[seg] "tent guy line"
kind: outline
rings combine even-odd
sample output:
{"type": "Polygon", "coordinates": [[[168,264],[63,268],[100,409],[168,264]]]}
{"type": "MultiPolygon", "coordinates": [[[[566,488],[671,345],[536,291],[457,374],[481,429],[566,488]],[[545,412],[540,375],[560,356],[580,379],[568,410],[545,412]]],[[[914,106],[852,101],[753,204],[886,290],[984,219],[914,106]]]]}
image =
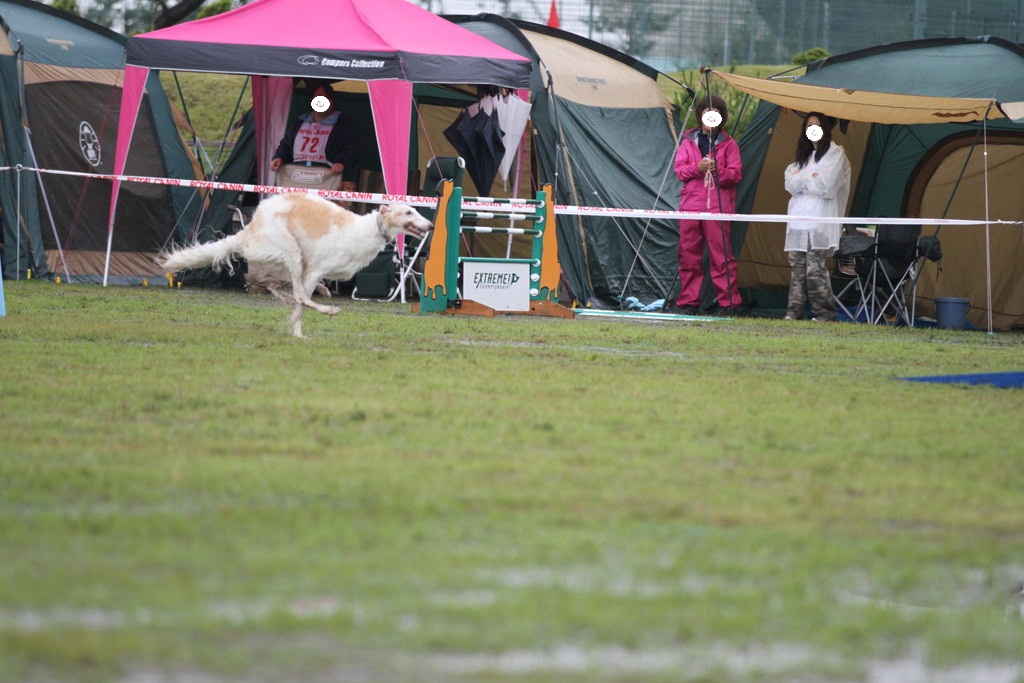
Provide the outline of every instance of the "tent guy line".
{"type": "MultiPolygon", "coordinates": [[[[95,179],[184,187],[199,189],[275,194],[289,192],[306,192],[330,199],[374,204],[401,203],[416,207],[436,208],[438,199],[423,196],[347,191],[334,191],[211,181],[108,174],[98,174],[38,168],[19,165],[0,167],[0,171],[25,171],[70,176],[84,176],[95,179]]],[[[819,222],[821,217],[775,214],[706,213],[606,207],[556,205],[556,214],[566,215],[606,217],[684,219],[778,223],[795,222],[819,222]]],[[[850,225],[914,225],[983,226],[988,224],[1021,225],[1024,221],[956,219],[940,218],[845,217],[834,219],[834,222],[850,225]]],[[[465,208],[478,209],[501,207],[503,211],[529,211],[531,207],[489,197],[473,197],[464,201],[465,208]]]]}

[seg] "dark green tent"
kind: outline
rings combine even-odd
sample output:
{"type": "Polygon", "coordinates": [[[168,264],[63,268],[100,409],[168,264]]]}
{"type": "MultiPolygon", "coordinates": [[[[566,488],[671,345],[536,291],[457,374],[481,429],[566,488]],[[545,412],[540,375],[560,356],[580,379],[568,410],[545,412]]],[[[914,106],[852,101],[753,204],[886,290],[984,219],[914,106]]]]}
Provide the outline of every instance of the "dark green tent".
{"type": "MultiPolygon", "coordinates": [[[[1024,102],[1024,49],[1015,43],[991,37],[930,39],[885,45],[829,58],[813,64],[793,83],[828,87],[836,95],[834,101],[817,105],[824,113],[845,119],[841,94],[856,91],[871,97],[892,116],[898,105],[885,103],[887,94],[987,100],[994,105],[983,127],[980,121],[942,123],[957,119],[957,111],[936,112],[935,123],[874,123],[868,114],[856,120],[844,120],[834,139],[844,146],[853,166],[853,184],[847,216],[985,219],[1013,221],[1024,219],[1024,195],[1019,188],[1024,172],[1024,125],[1002,116],[1000,107],[1017,118],[1015,103],[1024,102]]],[[[993,325],[998,330],[1024,327],[1024,229],[1018,225],[992,225],[987,235],[983,226],[948,226],[940,229],[943,259],[938,263],[926,262],[918,283],[917,313],[933,316],[935,297],[968,297],[971,301],[970,322],[977,328],[987,328],[988,289],[987,278],[991,261],[993,325]]],[[[799,128],[799,113],[762,100],[741,140],[745,176],[739,190],[739,212],[759,214],[785,214],[788,200],[782,181],[784,168],[791,161],[799,128]]],[[[784,306],[790,272],[783,249],[784,223],[754,223],[746,228],[739,259],[739,277],[747,300],[766,307],[784,306]]],[[[924,222],[924,234],[934,233],[936,228],[924,222]]]]}
{"type": "MultiPolygon", "coordinates": [[[[577,35],[538,24],[485,14],[448,18],[534,61],[531,100],[533,173],[536,181],[553,183],[557,204],[587,207],[613,207],[675,211],[679,203],[680,182],[671,170],[677,141],[676,112],[658,83],[660,72],[627,55],[577,35]]],[[[677,283],[678,224],[676,220],[558,215],[559,257],[568,293],[581,307],[618,308],[622,298],[633,296],[645,304],[669,295],[677,283]]]]}
{"type": "MultiPolygon", "coordinates": [[[[29,0],[0,0],[0,20],[6,40],[0,41],[0,167],[29,167],[92,174],[111,174],[114,160],[125,38],[75,16],[29,0]]],[[[110,190],[110,181],[90,177],[8,170],[0,173],[0,198],[3,220],[3,276],[8,278],[56,276],[77,281],[101,281],[104,270],[110,190]]],[[[111,256],[111,282],[137,282],[143,277],[162,277],[152,257],[169,239],[173,230],[188,230],[189,191],[157,185],[129,184],[123,191],[118,213],[134,229],[115,234],[111,256]]],[[[174,125],[171,108],[155,75],[149,84],[143,125],[138,126],[127,173],[161,177],[195,178],[193,167],[174,125]]]]}

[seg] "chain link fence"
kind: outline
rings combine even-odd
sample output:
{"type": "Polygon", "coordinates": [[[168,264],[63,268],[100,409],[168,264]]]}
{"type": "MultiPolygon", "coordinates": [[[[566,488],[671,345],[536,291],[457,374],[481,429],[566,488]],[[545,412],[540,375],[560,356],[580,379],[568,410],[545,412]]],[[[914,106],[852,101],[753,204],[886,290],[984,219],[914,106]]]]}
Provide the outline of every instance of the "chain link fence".
{"type": "MultiPolygon", "coordinates": [[[[737,64],[790,64],[795,56],[817,46],[836,54],[887,43],[930,37],[992,35],[1015,41],[1021,40],[1021,0],[701,0],[556,0],[560,27],[621,50],[667,73],[703,65],[722,66],[737,64]]],[[[415,0],[418,4],[438,14],[473,14],[485,12],[546,24],[550,16],[552,0],[415,0]]]]}

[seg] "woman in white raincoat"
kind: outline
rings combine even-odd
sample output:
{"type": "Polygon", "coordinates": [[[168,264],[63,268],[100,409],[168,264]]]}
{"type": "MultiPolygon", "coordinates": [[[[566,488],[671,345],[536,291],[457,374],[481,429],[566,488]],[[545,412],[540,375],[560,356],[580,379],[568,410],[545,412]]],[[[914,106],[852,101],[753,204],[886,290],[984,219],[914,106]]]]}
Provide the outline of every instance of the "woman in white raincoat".
{"type": "MultiPolygon", "coordinates": [[[[851,184],[851,166],[842,147],[831,140],[835,120],[813,111],[804,117],[803,132],[798,141],[794,160],[785,170],[785,188],[791,195],[787,214],[794,216],[838,217],[844,215],[851,184]]],[[[832,321],[836,319],[834,296],[826,260],[839,245],[842,224],[837,222],[801,222],[787,223],[785,245],[791,269],[791,277],[786,320],[800,320],[809,304],[814,321],[832,321]]]]}

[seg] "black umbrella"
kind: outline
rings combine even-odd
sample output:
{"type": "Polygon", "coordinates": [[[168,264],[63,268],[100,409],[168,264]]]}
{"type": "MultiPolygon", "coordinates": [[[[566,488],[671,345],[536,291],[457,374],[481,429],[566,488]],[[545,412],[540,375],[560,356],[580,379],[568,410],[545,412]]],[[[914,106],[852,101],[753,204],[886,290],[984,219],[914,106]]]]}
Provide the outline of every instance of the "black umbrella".
{"type": "Polygon", "coordinates": [[[466,169],[479,193],[488,194],[499,169],[505,150],[502,140],[503,136],[496,113],[488,113],[480,106],[475,115],[464,109],[454,122],[444,132],[445,136],[466,162],[466,169]]]}

